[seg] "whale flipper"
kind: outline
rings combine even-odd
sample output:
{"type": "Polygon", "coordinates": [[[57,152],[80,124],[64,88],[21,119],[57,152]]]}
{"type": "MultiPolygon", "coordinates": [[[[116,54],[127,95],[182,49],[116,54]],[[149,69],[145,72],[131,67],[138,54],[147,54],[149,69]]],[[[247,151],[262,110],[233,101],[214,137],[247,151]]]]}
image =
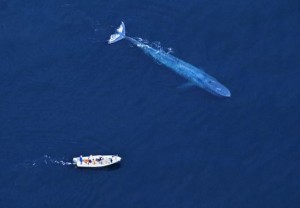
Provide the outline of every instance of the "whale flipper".
{"type": "Polygon", "coordinates": [[[187,82],[187,83],[180,85],[182,86],[176,87],[179,89],[187,89],[188,88],[198,86],[194,83],[192,82],[187,82]]]}
{"type": "Polygon", "coordinates": [[[119,27],[118,29],[117,27],[116,33],[111,35],[109,40],[108,41],[109,44],[111,44],[123,39],[124,37],[125,39],[126,33],[125,29],[125,25],[122,21],[121,24],[119,27]]]}

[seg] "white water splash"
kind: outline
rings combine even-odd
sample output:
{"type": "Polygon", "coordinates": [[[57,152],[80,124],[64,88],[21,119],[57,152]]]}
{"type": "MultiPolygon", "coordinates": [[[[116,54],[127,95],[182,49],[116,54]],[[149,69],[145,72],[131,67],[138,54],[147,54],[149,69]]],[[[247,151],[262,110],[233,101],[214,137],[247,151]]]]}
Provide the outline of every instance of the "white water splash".
{"type": "Polygon", "coordinates": [[[135,38],[139,41],[144,44],[148,45],[153,48],[157,50],[163,51],[164,52],[170,54],[170,53],[173,54],[174,52],[173,48],[169,47],[164,47],[160,44],[162,43],[158,41],[151,42],[151,44],[148,40],[140,38],[139,36],[138,38],[135,38]]]}
{"type": "Polygon", "coordinates": [[[169,47],[168,49],[167,47],[167,53],[169,54],[173,54],[174,52],[173,48],[169,47]]]}

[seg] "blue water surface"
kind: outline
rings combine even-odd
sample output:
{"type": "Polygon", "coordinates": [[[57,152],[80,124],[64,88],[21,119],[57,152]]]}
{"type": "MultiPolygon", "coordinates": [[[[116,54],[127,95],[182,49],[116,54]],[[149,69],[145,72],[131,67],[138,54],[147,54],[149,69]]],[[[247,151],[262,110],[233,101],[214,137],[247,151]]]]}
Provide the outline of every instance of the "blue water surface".
{"type": "Polygon", "coordinates": [[[42,1],[0,0],[0,7],[0,182],[0,207],[102,207],[116,208],[125,207],[161,208],[238,207],[300,207],[299,125],[300,121],[300,52],[300,2],[295,0],[235,0],[231,1],[207,0],[176,1],[164,0],[140,0],[94,1],[64,0],[42,1]],[[128,35],[141,38],[173,52],[174,56],[203,69],[230,89],[232,97],[228,99],[216,97],[199,88],[181,89],[186,80],[146,56],[142,51],[125,40],[109,46],[106,41],[121,21],[125,22],[128,35]],[[121,164],[110,168],[91,170],[78,169],[66,162],[81,154],[119,154],[123,159],[121,164]]]}

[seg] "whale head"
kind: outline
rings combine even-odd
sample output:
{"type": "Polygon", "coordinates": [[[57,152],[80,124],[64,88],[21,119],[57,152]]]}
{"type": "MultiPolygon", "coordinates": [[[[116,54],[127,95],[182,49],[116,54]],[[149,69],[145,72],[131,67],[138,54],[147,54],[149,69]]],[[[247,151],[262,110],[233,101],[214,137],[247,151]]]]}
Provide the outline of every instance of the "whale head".
{"type": "Polygon", "coordinates": [[[204,88],[210,92],[216,95],[224,97],[231,97],[231,92],[223,85],[216,80],[214,79],[206,79],[204,83],[204,88]]]}

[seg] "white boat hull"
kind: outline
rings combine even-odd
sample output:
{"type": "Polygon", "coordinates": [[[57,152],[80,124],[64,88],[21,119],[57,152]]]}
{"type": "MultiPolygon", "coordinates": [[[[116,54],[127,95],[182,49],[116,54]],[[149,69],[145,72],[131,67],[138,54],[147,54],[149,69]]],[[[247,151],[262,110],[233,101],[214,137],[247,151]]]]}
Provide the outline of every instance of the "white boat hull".
{"type": "Polygon", "coordinates": [[[73,162],[77,167],[84,168],[99,168],[109,166],[117,163],[121,161],[122,158],[116,155],[94,155],[92,156],[86,156],[82,157],[82,162],[80,161],[80,157],[77,157],[73,158],[73,162]]]}

